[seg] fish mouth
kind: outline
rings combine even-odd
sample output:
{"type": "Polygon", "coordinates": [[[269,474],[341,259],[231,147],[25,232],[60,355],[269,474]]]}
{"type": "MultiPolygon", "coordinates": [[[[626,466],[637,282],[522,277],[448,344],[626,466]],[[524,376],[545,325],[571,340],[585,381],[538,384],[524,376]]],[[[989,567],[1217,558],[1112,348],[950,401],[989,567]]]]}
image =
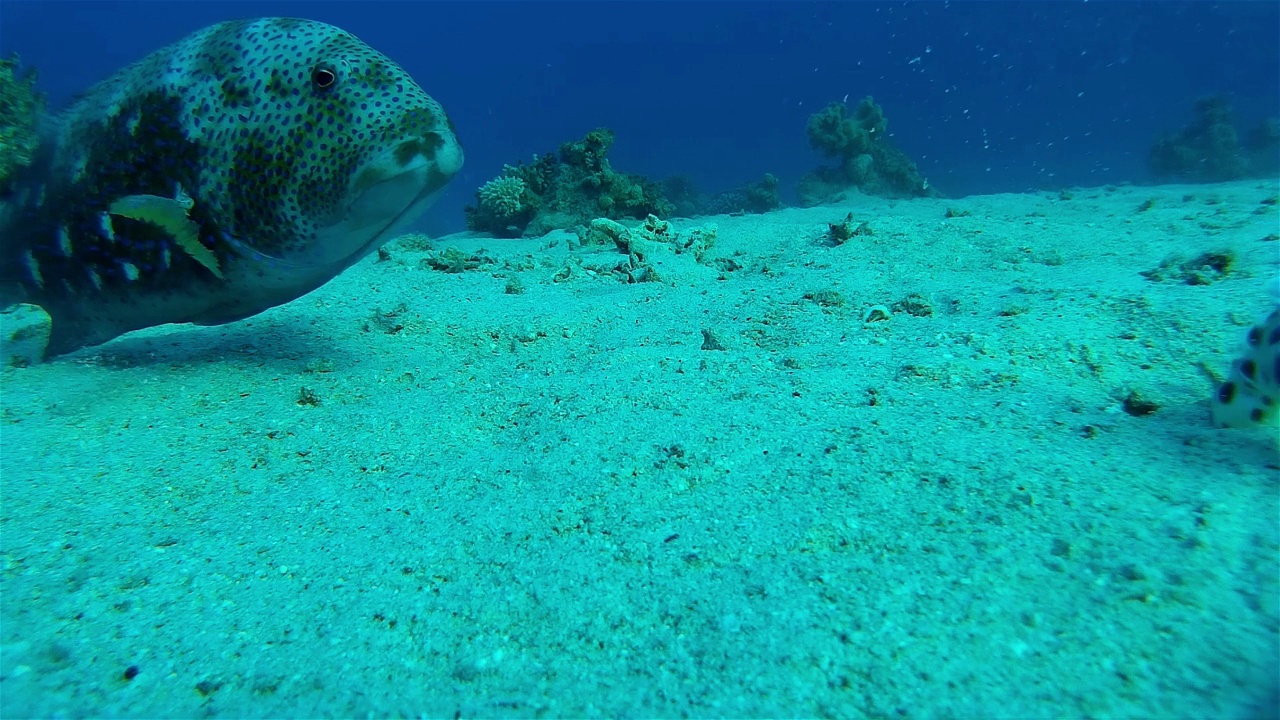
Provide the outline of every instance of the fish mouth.
{"type": "MultiPolygon", "coordinates": [[[[401,233],[404,228],[418,218],[434,201],[440,192],[456,172],[442,173],[438,167],[428,171],[419,191],[403,208],[386,222],[355,254],[360,257],[372,252],[386,242],[401,233]]],[[[416,182],[420,180],[420,172],[413,168],[382,182],[387,183],[416,182]]]]}
{"type": "Polygon", "coordinates": [[[406,152],[406,147],[416,149],[424,145],[421,139],[407,140],[359,172],[352,182],[350,194],[352,198],[340,220],[318,230],[314,244],[300,264],[316,266],[338,264],[348,267],[399,234],[431,205],[443,189],[461,168],[463,157],[457,142],[450,137],[443,142],[436,142],[433,153],[406,152]]]}

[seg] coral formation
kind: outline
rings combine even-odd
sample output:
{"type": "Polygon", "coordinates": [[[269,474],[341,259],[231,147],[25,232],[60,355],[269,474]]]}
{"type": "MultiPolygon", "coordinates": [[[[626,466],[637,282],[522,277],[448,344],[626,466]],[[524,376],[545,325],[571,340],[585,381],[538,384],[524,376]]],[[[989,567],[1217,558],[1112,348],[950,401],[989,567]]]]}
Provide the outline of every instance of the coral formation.
{"type": "Polygon", "coordinates": [[[717,194],[701,206],[702,214],[735,214],[739,213],[762,214],[783,207],[779,194],[779,182],[776,176],[766,173],[761,180],[738,188],[717,194]]]}
{"type": "Polygon", "coordinates": [[[761,214],[784,207],[779,192],[780,183],[777,177],[767,172],[761,179],[708,197],[701,193],[688,175],[675,175],[662,180],[663,195],[672,203],[675,215],[687,217],[702,215],[737,214],[761,214]]]}
{"type": "Polygon", "coordinates": [[[675,207],[665,198],[659,185],[643,177],[615,172],[610,165],[606,155],[616,136],[610,129],[600,128],[590,132],[580,141],[561,144],[558,155],[535,156],[531,163],[505,167],[501,176],[489,182],[477,192],[477,204],[465,209],[467,228],[501,237],[538,236],[555,229],[569,229],[597,218],[644,218],[651,214],[661,217],[670,215],[675,207]]]}
{"type": "Polygon", "coordinates": [[[1255,128],[1247,134],[1243,147],[1252,172],[1259,175],[1274,176],[1280,171],[1280,118],[1272,117],[1264,120],[1255,128]]]}
{"type": "Polygon", "coordinates": [[[886,120],[881,107],[869,96],[861,100],[851,116],[843,103],[833,103],[809,118],[807,130],[810,145],[828,157],[838,160],[838,167],[823,166],[808,174],[801,181],[799,191],[802,206],[810,206],[828,202],[847,189],[856,188],[873,195],[914,197],[934,195],[909,157],[888,140],[886,120]]]}
{"type": "Polygon", "coordinates": [[[1195,182],[1221,182],[1253,176],[1274,175],[1280,167],[1280,118],[1267,118],[1247,134],[1243,143],[1239,139],[1230,103],[1224,96],[1203,97],[1195,102],[1192,119],[1182,130],[1164,134],[1153,143],[1148,155],[1148,166],[1156,180],[1177,180],[1195,182]]]}
{"type": "Polygon", "coordinates": [[[18,169],[30,164],[38,143],[37,128],[38,117],[44,106],[43,96],[34,89],[36,78],[34,70],[29,69],[20,76],[17,72],[20,63],[16,55],[6,59],[0,59],[0,190],[4,189],[18,169]]]}
{"type": "Polygon", "coordinates": [[[887,122],[880,107],[868,96],[861,100],[852,118],[848,117],[846,105],[839,103],[831,103],[821,111],[810,116],[807,127],[807,133],[811,146],[829,157],[837,157],[845,161],[871,152],[873,141],[884,136],[887,128],[887,122]]]}
{"type": "Polygon", "coordinates": [[[24,303],[16,303],[0,309],[0,367],[24,367],[40,363],[44,356],[52,331],[52,321],[48,313],[38,306],[24,303]]]}
{"type": "Polygon", "coordinates": [[[703,196],[692,177],[686,174],[679,174],[666,177],[662,182],[662,190],[664,195],[673,206],[673,215],[687,217],[701,214],[704,201],[703,196]]]}
{"type": "Polygon", "coordinates": [[[1195,102],[1193,120],[1179,132],[1167,134],[1157,139],[1150,150],[1148,158],[1150,171],[1157,179],[1176,179],[1204,182],[1225,181],[1242,177],[1246,171],[1246,164],[1241,152],[1229,102],[1222,96],[1201,98],[1195,102]]]}
{"type": "Polygon", "coordinates": [[[838,246],[857,236],[872,236],[874,232],[867,221],[863,221],[855,225],[854,214],[850,211],[841,223],[828,223],[829,230],[826,239],[826,243],[831,246],[838,246]]]}
{"type": "MultiPolygon", "coordinates": [[[[504,175],[487,182],[477,191],[478,205],[477,212],[491,232],[499,236],[511,233],[518,235],[526,227],[537,212],[537,198],[530,193],[524,180],[520,177],[504,175]]],[[[467,217],[470,225],[471,216],[467,217]]]]}
{"type": "MultiPolygon", "coordinates": [[[[658,266],[662,265],[660,249],[668,249],[677,255],[690,253],[699,264],[710,264],[707,254],[716,242],[717,225],[709,225],[692,228],[685,232],[677,232],[671,224],[651,214],[638,226],[630,227],[606,218],[593,219],[588,225],[575,228],[578,245],[582,247],[612,245],[628,257],[625,261],[587,268],[594,272],[610,274],[627,283],[662,282],[669,280],[659,272],[658,266]]],[[[555,277],[552,282],[562,282],[569,279],[575,274],[573,268],[568,267],[555,277]]]]}

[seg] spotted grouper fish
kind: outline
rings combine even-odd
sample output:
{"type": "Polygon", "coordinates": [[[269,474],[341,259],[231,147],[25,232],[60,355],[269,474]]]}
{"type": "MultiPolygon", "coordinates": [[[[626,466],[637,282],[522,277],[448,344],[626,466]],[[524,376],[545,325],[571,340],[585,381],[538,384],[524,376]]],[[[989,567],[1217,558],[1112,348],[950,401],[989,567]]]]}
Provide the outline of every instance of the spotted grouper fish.
{"type": "Polygon", "coordinates": [[[1274,423],[1280,414],[1280,304],[1277,305],[1264,320],[1248,329],[1240,355],[1233,361],[1225,381],[1218,385],[1211,403],[1211,421],[1218,428],[1242,428],[1274,423]]]}
{"type": "Polygon", "coordinates": [[[130,331],[166,323],[221,324],[246,317],[309,293],[379,247],[420,214],[462,166],[463,154],[447,114],[397,64],[340,28],[303,19],[269,18],[220,23],[195,33],[122,70],[90,90],[50,122],[32,164],[12,182],[13,190],[0,213],[0,275],[7,301],[41,306],[53,321],[46,357],[101,343],[130,331]]]}

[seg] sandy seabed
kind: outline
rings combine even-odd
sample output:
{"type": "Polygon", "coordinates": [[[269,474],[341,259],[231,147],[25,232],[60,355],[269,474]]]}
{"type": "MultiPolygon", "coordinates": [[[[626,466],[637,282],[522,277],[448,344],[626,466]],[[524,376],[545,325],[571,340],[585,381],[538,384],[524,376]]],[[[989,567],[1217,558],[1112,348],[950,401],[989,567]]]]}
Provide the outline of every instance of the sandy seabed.
{"type": "Polygon", "coordinates": [[[308,297],[230,326],[157,328],[0,377],[0,713],[2,717],[785,716],[948,718],[1274,718],[1280,668],[1280,450],[1275,427],[1219,431],[1207,422],[1212,373],[1224,374],[1247,326],[1269,311],[1280,252],[1275,181],[901,201],[855,198],[838,206],[672,221],[679,238],[714,224],[715,244],[702,253],[659,242],[643,246],[644,273],[614,247],[578,247],[569,232],[513,242],[463,235],[391,245],[308,297]],[[828,227],[851,212],[864,231],[839,246],[824,241],[828,227]],[[1194,259],[1208,252],[1233,258],[1225,273],[1194,259]]]}

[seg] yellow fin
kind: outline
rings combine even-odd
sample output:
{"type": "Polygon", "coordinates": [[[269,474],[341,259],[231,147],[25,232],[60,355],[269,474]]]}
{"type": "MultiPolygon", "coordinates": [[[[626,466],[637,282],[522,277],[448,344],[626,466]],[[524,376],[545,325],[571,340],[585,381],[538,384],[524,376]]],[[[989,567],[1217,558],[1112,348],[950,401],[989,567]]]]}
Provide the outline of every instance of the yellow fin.
{"type": "Polygon", "coordinates": [[[179,186],[176,199],[153,195],[131,195],[114,201],[107,210],[110,214],[150,223],[160,227],[170,234],[181,249],[220,279],[224,279],[217,257],[198,240],[199,228],[187,215],[194,205],[193,201],[179,186]]]}

